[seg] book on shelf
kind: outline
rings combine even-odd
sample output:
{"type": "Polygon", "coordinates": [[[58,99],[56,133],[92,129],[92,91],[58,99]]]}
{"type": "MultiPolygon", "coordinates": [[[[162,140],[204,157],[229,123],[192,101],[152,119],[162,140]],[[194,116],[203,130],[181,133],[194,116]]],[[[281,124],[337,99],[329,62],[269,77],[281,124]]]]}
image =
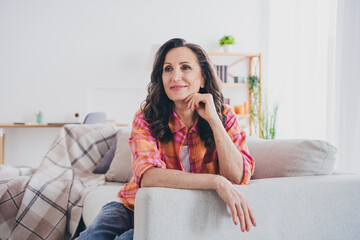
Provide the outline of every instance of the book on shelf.
{"type": "Polygon", "coordinates": [[[215,65],[216,70],[219,77],[222,82],[227,83],[227,65],[215,65]]]}

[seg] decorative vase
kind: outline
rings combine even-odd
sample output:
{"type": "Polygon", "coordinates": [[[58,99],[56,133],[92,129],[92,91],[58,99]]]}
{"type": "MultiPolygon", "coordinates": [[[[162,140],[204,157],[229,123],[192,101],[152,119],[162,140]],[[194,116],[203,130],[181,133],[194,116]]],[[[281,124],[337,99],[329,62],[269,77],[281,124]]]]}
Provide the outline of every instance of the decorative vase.
{"type": "Polygon", "coordinates": [[[224,52],[230,52],[232,47],[232,45],[225,44],[224,46],[223,44],[223,48],[224,52]]]}
{"type": "Polygon", "coordinates": [[[43,114],[40,110],[36,115],[36,122],[39,124],[43,124],[43,114]]]}

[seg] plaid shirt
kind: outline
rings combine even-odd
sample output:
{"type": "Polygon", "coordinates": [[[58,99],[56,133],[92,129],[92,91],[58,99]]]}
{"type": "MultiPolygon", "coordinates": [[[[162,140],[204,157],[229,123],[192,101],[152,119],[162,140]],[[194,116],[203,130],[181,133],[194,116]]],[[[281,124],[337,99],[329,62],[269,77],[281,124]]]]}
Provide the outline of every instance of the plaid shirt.
{"type": "MultiPolygon", "coordinates": [[[[158,141],[151,135],[151,131],[148,124],[144,119],[141,109],[135,115],[133,122],[132,131],[129,140],[133,158],[133,165],[132,165],[134,176],[120,191],[118,194],[123,204],[128,208],[134,210],[135,197],[137,192],[142,174],[148,169],[154,166],[160,168],[176,169],[184,172],[184,169],[180,157],[181,149],[186,138],[187,137],[191,170],[192,173],[203,173],[220,174],[216,148],[207,150],[197,131],[197,120],[192,128],[188,132],[186,127],[174,111],[169,120],[169,127],[173,134],[173,138],[168,144],[163,144],[158,141]]],[[[246,134],[240,127],[231,107],[226,105],[224,112],[227,118],[224,127],[230,137],[237,148],[242,153],[243,159],[244,173],[244,177],[241,183],[243,185],[247,184],[254,171],[254,167],[255,163],[253,159],[250,155],[246,143],[246,134]]]]}

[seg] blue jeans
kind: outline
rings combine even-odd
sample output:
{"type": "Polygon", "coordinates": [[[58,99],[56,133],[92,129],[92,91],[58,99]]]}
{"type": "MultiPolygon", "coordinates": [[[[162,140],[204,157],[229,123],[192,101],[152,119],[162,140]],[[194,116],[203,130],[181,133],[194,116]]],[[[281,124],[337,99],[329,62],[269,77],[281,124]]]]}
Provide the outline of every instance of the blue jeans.
{"type": "Polygon", "coordinates": [[[103,240],[107,239],[116,240],[133,240],[133,230],[132,225],[133,211],[126,208],[123,204],[118,202],[113,201],[108,203],[103,206],[100,212],[94,220],[87,229],[80,234],[77,240],[103,240]]]}

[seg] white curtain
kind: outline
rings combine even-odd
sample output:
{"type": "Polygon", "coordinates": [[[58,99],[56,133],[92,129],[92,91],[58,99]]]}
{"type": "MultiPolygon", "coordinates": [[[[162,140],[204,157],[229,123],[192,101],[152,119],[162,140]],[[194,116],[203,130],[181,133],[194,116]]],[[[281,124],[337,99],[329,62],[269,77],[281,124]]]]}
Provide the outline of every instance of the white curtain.
{"type": "Polygon", "coordinates": [[[336,0],[270,0],[268,6],[268,28],[264,31],[268,32],[267,46],[264,53],[265,62],[264,77],[265,100],[270,106],[274,103],[279,103],[277,130],[277,138],[303,138],[326,139],[327,123],[327,89],[329,49],[333,40],[335,31],[336,0]]]}
{"type": "Polygon", "coordinates": [[[264,31],[268,33],[268,39],[265,39],[264,60],[264,80],[265,100],[269,103],[279,102],[279,109],[277,129],[278,133],[277,138],[302,138],[325,139],[337,147],[338,153],[336,166],[337,170],[360,173],[360,0],[269,0],[265,18],[268,19],[268,24],[264,31]]]}
{"type": "Polygon", "coordinates": [[[328,112],[328,140],[334,143],[338,150],[336,169],[343,171],[360,173],[360,1],[356,0],[338,0],[336,38],[334,60],[332,63],[333,71],[332,78],[329,79],[329,92],[328,97],[329,101],[328,112]]]}

